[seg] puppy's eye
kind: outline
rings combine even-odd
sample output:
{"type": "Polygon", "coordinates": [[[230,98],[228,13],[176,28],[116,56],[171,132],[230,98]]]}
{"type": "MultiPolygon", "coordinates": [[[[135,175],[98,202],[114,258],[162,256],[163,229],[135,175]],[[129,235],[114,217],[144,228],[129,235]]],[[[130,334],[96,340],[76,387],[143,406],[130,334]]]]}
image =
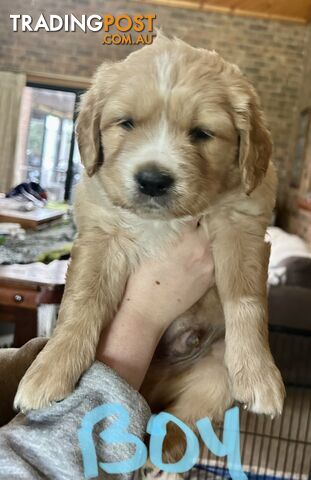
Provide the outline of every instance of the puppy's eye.
{"type": "Polygon", "coordinates": [[[214,133],[212,131],[205,129],[197,128],[193,128],[195,129],[190,130],[189,135],[190,133],[191,140],[194,142],[204,140],[208,140],[214,137],[214,133]]]}
{"type": "Polygon", "coordinates": [[[118,126],[119,125],[126,130],[130,130],[134,128],[134,121],[130,118],[128,119],[121,120],[118,122],[118,126]]]}

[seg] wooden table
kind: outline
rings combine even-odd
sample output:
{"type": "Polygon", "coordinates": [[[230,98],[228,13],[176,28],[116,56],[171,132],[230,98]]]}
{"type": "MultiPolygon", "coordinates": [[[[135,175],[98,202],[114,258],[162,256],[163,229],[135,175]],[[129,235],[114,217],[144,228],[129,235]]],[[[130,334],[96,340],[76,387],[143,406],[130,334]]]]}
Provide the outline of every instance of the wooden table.
{"type": "Polygon", "coordinates": [[[47,208],[38,208],[32,211],[28,212],[23,212],[0,208],[0,222],[8,222],[19,223],[23,228],[28,229],[37,229],[44,228],[48,225],[50,225],[54,222],[60,220],[64,215],[64,211],[45,209],[47,208]]]}
{"type": "Polygon", "coordinates": [[[63,293],[68,262],[67,260],[56,260],[47,265],[40,263],[35,263],[23,265],[16,265],[0,266],[0,322],[11,322],[15,324],[14,343],[14,347],[20,347],[29,340],[37,335],[37,310],[39,305],[46,304],[60,304],[63,293]]]}

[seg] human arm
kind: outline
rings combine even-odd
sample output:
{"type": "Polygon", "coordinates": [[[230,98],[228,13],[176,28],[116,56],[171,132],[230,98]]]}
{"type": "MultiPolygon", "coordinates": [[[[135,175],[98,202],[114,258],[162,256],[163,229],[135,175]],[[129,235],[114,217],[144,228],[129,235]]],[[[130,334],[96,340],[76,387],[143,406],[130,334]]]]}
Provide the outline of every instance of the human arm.
{"type": "Polygon", "coordinates": [[[139,390],[158,343],[163,334],[172,321],[191,307],[196,301],[200,299],[212,284],[214,266],[210,246],[206,239],[206,234],[201,228],[192,223],[186,226],[182,239],[175,247],[158,259],[147,259],[129,279],[121,306],[112,323],[102,332],[98,346],[96,358],[115,369],[119,375],[135,388],[139,390]]]}

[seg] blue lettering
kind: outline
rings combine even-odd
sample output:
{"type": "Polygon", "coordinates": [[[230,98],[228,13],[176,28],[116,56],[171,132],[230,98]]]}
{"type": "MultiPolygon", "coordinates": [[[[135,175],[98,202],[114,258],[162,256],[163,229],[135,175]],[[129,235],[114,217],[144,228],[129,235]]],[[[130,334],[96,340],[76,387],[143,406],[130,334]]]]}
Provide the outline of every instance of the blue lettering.
{"type": "Polygon", "coordinates": [[[100,462],[99,465],[101,469],[109,473],[128,473],[137,470],[145,464],[147,457],[147,449],[143,442],[137,437],[126,430],[129,426],[130,420],[128,411],[121,405],[108,403],[93,409],[84,416],[80,429],[78,431],[78,437],[82,454],[84,469],[84,474],[86,479],[90,479],[98,476],[98,466],[97,462],[96,451],[92,434],[95,425],[109,416],[113,416],[117,415],[117,419],[108,427],[100,433],[100,438],[107,443],[119,443],[123,444],[130,443],[136,445],[135,454],[130,458],[122,461],[107,463],[100,462]]]}
{"type": "Polygon", "coordinates": [[[199,456],[199,443],[197,437],[189,427],[176,417],[163,411],[162,413],[152,416],[147,425],[147,432],[151,435],[150,442],[150,460],[155,466],[164,471],[170,473],[182,473],[191,469],[196,462],[199,456]],[[186,437],[186,451],[181,459],[177,462],[173,464],[162,462],[162,456],[163,444],[167,431],[166,427],[169,422],[175,423],[184,433],[186,437]]]}
{"type": "Polygon", "coordinates": [[[223,443],[220,442],[214,431],[210,420],[206,418],[199,420],[196,424],[202,438],[207,448],[216,456],[223,456],[227,455],[228,470],[233,480],[247,480],[247,475],[243,472],[241,463],[240,446],[239,417],[239,411],[238,407],[235,407],[226,411],[225,415],[223,437],[223,443]]]}

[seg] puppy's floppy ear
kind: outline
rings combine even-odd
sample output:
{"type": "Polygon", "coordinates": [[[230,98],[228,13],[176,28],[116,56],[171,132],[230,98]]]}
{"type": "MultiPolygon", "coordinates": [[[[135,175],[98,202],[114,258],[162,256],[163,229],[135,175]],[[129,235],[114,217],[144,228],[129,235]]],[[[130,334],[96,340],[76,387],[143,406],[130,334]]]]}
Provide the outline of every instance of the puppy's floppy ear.
{"type": "Polygon", "coordinates": [[[84,166],[88,175],[92,176],[104,162],[104,154],[101,141],[100,126],[100,117],[99,104],[94,86],[82,96],[79,108],[79,112],[77,120],[76,131],[77,139],[82,163],[84,166]]]}
{"type": "Polygon", "coordinates": [[[254,89],[248,83],[245,89],[245,83],[243,87],[244,93],[240,92],[238,104],[235,101],[235,111],[236,125],[239,132],[239,163],[241,171],[242,180],[246,194],[249,194],[259,185],[263,178],[268,167],[272,152],[272,142],[270,133],[266,126],[262,110],[261,110],[258,97],[254,89]]]}

